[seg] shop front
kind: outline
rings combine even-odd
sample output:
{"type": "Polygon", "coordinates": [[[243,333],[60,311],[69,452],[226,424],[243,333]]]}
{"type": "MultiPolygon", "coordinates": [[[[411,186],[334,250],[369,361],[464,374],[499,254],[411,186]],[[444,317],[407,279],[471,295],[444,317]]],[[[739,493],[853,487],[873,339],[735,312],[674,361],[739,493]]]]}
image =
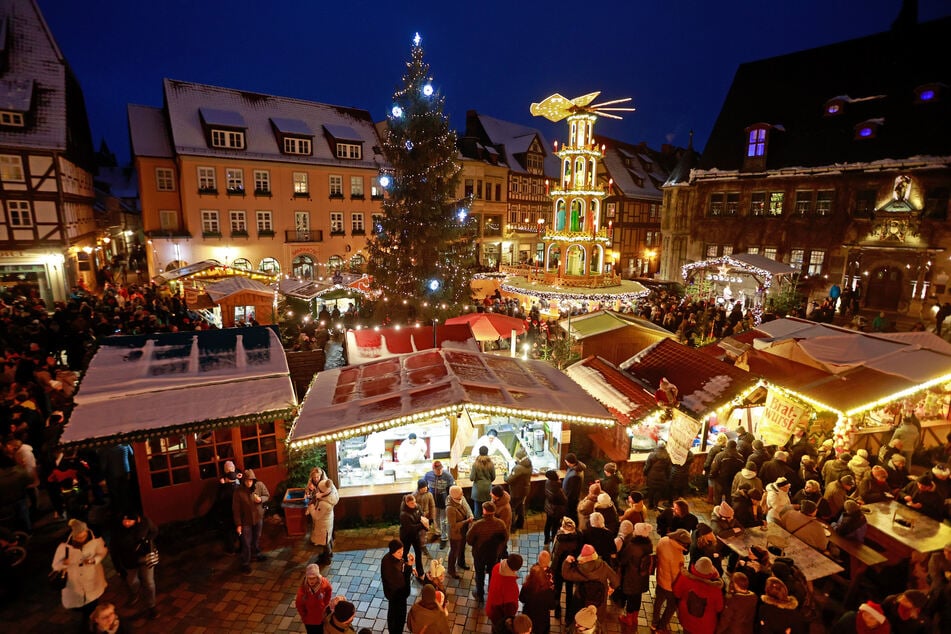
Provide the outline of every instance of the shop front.
{"type": "Polygon", "coordinates": [[[326,446],[328,473],[338,484],[342,498],[353,500],[353,511],[374,518],[398,509],[398,494],[415,491],[417,480],[431,470],[433,460],[440,459],[461,486],[468,487],[472,461],[484,444],[496,468],[497,482],[503,482],[517,460],[527,456],[531,459],[534,478],[541,479],[546,470],[559,468],[572,434],[613,426],[611,414],[563,373],[543,362],[500,357],[467,350],[443,349],[419,352],[320,373],[312,385],[288,439],[293,447],[302,448],[321,445],[326,446]]]}
{"type": "Polygon", "coordinates": [[[55,301],[65,301],[69,293],[68,283],[69,277],[65,268],[66,259],[62,252],[27,250],[0,251],[0,284],[3,288],[38,297],[51,309],[55,301]]]}

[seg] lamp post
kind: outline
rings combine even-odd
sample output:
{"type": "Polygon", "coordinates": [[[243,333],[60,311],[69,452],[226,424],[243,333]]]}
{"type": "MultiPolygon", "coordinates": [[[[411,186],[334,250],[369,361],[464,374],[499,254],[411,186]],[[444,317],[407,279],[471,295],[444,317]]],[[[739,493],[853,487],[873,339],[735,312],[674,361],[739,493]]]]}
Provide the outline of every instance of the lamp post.
{"type": "Polygon", "coordinates": [[[657,255],[656,250],[652,249],[646,249],[644,254],[648,261],[647,277],[653,276],[653,262],[657,255]]]}

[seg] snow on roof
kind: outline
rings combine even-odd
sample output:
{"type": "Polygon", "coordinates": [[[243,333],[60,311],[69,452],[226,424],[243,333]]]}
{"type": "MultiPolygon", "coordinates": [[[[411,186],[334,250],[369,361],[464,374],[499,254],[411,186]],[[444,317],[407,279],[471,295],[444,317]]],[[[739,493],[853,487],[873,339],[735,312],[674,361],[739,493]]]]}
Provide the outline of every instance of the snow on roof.
{"type": "Polygon", "coordinates": [[[314,132],[307,123],[302,120],[282,117],[271,117],[270,120],[277,130],[282,133],[287,134],[309,136],[314,136],[314,132]]]}
{"type": "Polygon", "coordinates": [[[526,152],[532,139],[537,136],[542,149],[545,154],[544,167],[545,174],[551,177],[557,177],[560,172],[559,167],[559,159],[550,152],[550,145],[542,133],[537,129],[511,122],[502,120],[483,114],[478,114],[478,119],[491,144],[495,146],[502,146],[506,155],[503,159],[510,169],[516,172],[525,173],[526,169],[511,155],[526,152]]]}
{"type": "Polygon", "coordinates": [[[362,137],[351,127],[347,125],[330,125],[324,124],[324,130],[336,140],[341,141],[349,141],[362,142],[362,137]]]}
{"type": "Polygon", "coordinates": [[[232,277],[216,282],[205,284],[205,290],[214,302],[218,303],[225,298],[232,295],[243,292],[250,292],[265,295],[273,296],[274,292],[270,287],[258,281],[249,278],[241,277],[232,277]]]}
{"type": "Polygon", "coordinates": [[[85,373],[75,398],[76,406],[69,418],[61,439],[64,444],[88,444],[125,439],[139,440],[175,430],[191,431],[248,420],[285,415],[296,403],[287,363],[276,329],[257,327],[190,333],[168,333],[107,338],[103,341],[85,373]]]}
{"type": "Polygon", "coordinates": [[[479,347],[468,324],[442,324],[437,327],[434,342],[433,325],[420,325],[405,328],[395,327],[354,330],[350,329],[346,334],[346,351],[349,362],[355,365],[427,349],[449,347],[448,344],[458,344],[456,348],[479,352],[479,347]]]}
{"type": "Polygon", "coordinates": [[[610,149],[604,155],[602,161],[606,170],[614,180],[614,184],[627,196],[641,196],[655,198],[659,201],[662,197],[662,193],[652,178],[648,174],[639,172],[640,166],[635,167],[626,165],[623,159],[610,149]],[[635,180],[635,175],[641,180],[640,185],[635,180]]]}
{"type": "Polygon", "coordinates": [[[223,266],[216,259],[205,260],[176,269],[159,274],[152,279],[153,283],[158,285],[195,274],[213,268],[223,266]]]}
{"type": "Polygon", "coordinates": [[[0,80],[0,109],[24,113],[29,112],[32,103],[34,86],[34,81],[31,79],[15,80],[0,80]]]}
{"type": "Polygon", "coordinates": [[[570,330],[571,336],[580,340],[631,326],[650,331],[655,334],[670,337],[675,336],[671,332],[658,326],[652,322],[634,316],[607,310],[600,310],[588,314],[560,320],[559,325],[566,331],[570,330]]]}
{"type": "Polygon", "coordinates": [[[198,109],[202,119],[207,125],[215,126],[214,125],[243,128],[247,126],[241,114],[235,111],[215,108],[202,107],[198,109]]]}
{"type": "Polygon", "coordinates": [[[369,363],[320,372],[310,388],[289,436],[291,442],[317,439],[333,433],[360,430],[365,434],[369,426],[389,427],[404,424],[408,421],[465,409],[492,412],[510,410],[532,418],[558,418],[573,422],[600,424],[614,423],[610,413],[565,374],[544,362],[497,356],[452,349],[440,349],[413,353],[369,363]]]}
{"type": "Polygon", "coordinates": [[[166,158],[173,158],[173,151],[161,109],[148,106],[129,104],[128,109],[128,115],[132,152],[134,156],[166,158]]]}

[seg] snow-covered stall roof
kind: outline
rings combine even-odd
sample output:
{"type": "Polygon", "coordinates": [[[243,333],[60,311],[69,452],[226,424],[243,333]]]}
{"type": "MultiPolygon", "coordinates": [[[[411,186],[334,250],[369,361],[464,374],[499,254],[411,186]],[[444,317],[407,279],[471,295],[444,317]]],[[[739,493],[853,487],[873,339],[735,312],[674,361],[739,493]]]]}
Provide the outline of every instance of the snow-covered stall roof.
{"type": "Polygon", "coordinates": [[[566,331],[570,331],[570,335],[576,339],[580,340],[631,326],[637,327],[649,331],[653,334],[668,337],[674,337],[673,333],[647,320],[630,315],[607,310],[603,310],[560,320],[559,325],[566,331]]]}
{"type": "Polygon", "coordinates": [[[413,327],[395,327],[366,329],[349,329],[346,334],[346,352],[350,364],[355,365],[400,355],[438,347],[466,347],[474,352],[479,349],[468,324],[451,325],[444,324],[437,327],[435,347],[432,325],[417,324],[413,327]]]}
{"type": "Polygon", "coordinates": [[[222,300],[234,294],[245,292],[249,292],[266,296],[273,296],[274,292],[270,287],[258,281],[242,277],[233,277],[216,282],[205,284],[205,290],[214,302],[218,303],[222,300]]]}
{"type": "Polygon", "coordinates": [[[105,339],[89,365],[74,400],[76,404],[60,440],[65,444],[98,444],[120,440],[139,440],[173,431],[190,431],[278,418],[287,416],[296,403],[286,359],[277,331],[269,327],[255,327],[193,333],[165,333],[134,336],[112,337],[105,339]]]}
{"type": "Polygon", "coordinates": [[[615,421],[606,409],[566,375],[547,363],[459,350],[440,349],[424,351],[355,366],[321,372],[310,387],[288,439],[298,445],[316,444],[465,410],[544,419],[557,418],[571,423],[610,425],[615,421]]]}
{"type": "Polygon", "coordinates": [[[593,397],[607,407],[623,425],[629,425],[641,419],[658,408],[654,395],[611,363],[597,356],[591,356],[568,367],[565,372],[593,397]]]}

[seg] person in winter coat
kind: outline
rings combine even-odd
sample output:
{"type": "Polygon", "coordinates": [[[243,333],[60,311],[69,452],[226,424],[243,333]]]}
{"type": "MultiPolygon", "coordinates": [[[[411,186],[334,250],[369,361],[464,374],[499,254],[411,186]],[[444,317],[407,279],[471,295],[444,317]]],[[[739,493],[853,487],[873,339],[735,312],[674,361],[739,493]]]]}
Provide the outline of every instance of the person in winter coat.
{"type": "Polygon", "coordinates": [[[745,461],[752,453],[753,449],[752,444],[755,440],[755,436],[751,432],[747,431],[745,427],[739,426],[736,431],[737,433],[737,437],[736,442],[738,451],[745,461]]]}
{"type": "Polygon", "coordinates": [[[449,489],[456,484],[451,474],[444,470],[441,460],[435,460],[432,464],[432,470],[426,473],[424,477],[428,485],[429,491],[434,497],[436,509],[436,525],[431,527],[431,532],[438,532],[443,544],[450,539],[448,528],[447,509],[449,489]]]}
{"type": "Polygon", "coordinates": [[[758,473],[764,487],[782,478],[784,478],[799,489],[800,485],[795,467],[789,464],[788,454],[784,451],[780,450],[775,453],[774,457],[763,464],[758,473]]]}
{"type": "Polygon", "coordinates": [[[618,473],[618,468],[616,463],[612,462],[607,462],[603,468],[605,477],[597,481],[601,487],[602,492],[607,493],[615,505],[619,504],[622,480],[618,473]]]}
{"type": "Polygon", "coordinates": [[[897,634],[929,634],[934,631],[928,624],[928,616],[925,610],[928,598],[925,592],[915,589],[910,589],[897,594],[887,596],[882,602],[882,608],[893,631],[897,634]]]}
{"type": "Polygon", "coordinates": [[[716,570],[722,575],[723,569],[723,557],[729,553],[729,549],[718,539],[709,525],[702,523],[697,526],[693,534],[689,554],[689,563],[692,565],[697,563],[700,559],[705,557],[710,560],[716,570]]]}
{"type": "Polygon", "coordinates": [[[740,558],[737,562],[734,571],[742,572],[748,579],[750,591],[757,595],[764,593],[767,579],[772,576],[772,560],[768,551],[764,548],[755,545],[750,547],[748,555],[740,558]]]}
{"type": "Polygon", "coordinates": [[[735,518],[735,513],[732,507],[724,501],[721,504],[713,508],[711,518],[710,526],[713,530],[714,534],[719,537],[727,537],[741,532],[742,528],[735,518]]]}
{"type": "Polygon", "coordinates": [[[690,468],[693,460],[694,454],[688,449],[684,464],[675,464],[671,462],[669,477],[668,495],[667,500],[672,503],[674,499],[682,497],[689,493],[689,488],[690,468]]]}
{"type": "Polygon", "coordinates": [[[779,523],[789,532],[808,545],[821,552],[827,551],[829,541],[825,533],[825,527],[816,518],[817,506],[812,502],[805,499],[798,510],[790,508],[783,514],[779,523]]]}
{"type": "Polygon", "coordinates": [[[352,624],[355,617],[356,611],[354,604],[348,601],[342,596],[338,596],[333,599],[327,617],[324,622],[324,630],[325,634],[356,634],[352,624]]]}
{"type": "Polygon", "coordinates": [[[71,519],[68,523],[70,530],[70,537],[58,546],[52,561],[52,569],[56,571],[66,570],[67,574],[67,583],[60,593],[63,607],[81,612],[83,624],[87,623],[91,614],[96,607],[99,599],[105,591],[107,584],[102,563],[108,553],[103,538],[95,537],[85,523],[77,519],[71,519]]]}
{"type": "Polygon", "coordinates": [[[850,499],[845,501],[843,512],[838,522],[832,523],[832,528],[835,533],[853,541],[864,542],[865,535],[867,531],[868,523],[864,513],[860,504],[854,500],[850,499]]]}
{"type": "Polygon", "coordinates": [[[552,550],[552,569],[556,595],[555,618],[561,618],[561,595],[562,587],[566,585],[566,606],[570,609],[573,590],[573,583],[564,579],[561,574],[564,563],[569,556],[576,556],[580,554],[583,545],[581,535],[577,530],[575,522],[570,518],[566,517],[561,520],[560,528],[553,539],[552,550]]]}
{"type": "Polygon", "coordinates": [[[905,457],[899,453],[895,453],[889,460],[885,466],[888,472],[887,480],[894,494],[897,496],[901,491],[909,483],[909,475],[908,466],[905,457]]]}
{"type": "Polygon", "coordinates": [[[647,523],[637,523],[632,528],[632,534],[626,534],[624,527],[626,520],[622,522],[623,539],[619,534],[617,560],[617,567],[621,580],[620,591],[624,598],[625,613],[619,617],[621,623],[636,628],[643,593],[649,591],[651,556],[653,552],[653,545],[650,537],[653,527],[647,523]]]}
{"type": "Polygon", "coordinates": [[[483,517],[473,523],[466,536],[466,542],[471,545],[475,571],[475,588],[472,592],[472,596],[478,601],[485,600],[484,587],[486,574],[490,574],[494,565],[499,559],[507,544],[508,536],[508,529],[502,521],[495,517],[495,505],[491,502],[485,502],[483,506],[483,517]]]}
{"type": "Polygon", "coordinates": [[[548,634],[550,630],[550,623],[551,611],[555,608],[557,600],[554,588],[553,572],[551,568],[552,555],[546,550],[541,550],[538,556],[537,563],[532,566],[522,585],[519,595],[519,599],[523,606],[523,613],[532,620],[532,634],[548,634]]]}
{"type": "Polygon", "coordinates": [[[831,634],[891,634],[891,625],[885,616],[884,609],[881,605],[872,601],[867,601],[860,605],[857,611],[849,611],[844,613],[835,624],[831,630],[831,634]]]}
{"type": "Polygon", "coordinates": [[[789,595],[786,585],[776,577],[769,577],[766,582],[765,592],[761,597],[761,604],[757,612],[758,634],[802,634],[809,629],[798,609],[798,602],[795,597],[789,595]]]}
{"type": "Polygon", "coordinates": [[[789,494],[791,483],[784,476],[766,486],[766,499],[767,521],[777,522],[782,513],[791,505],[791,500],[789,494]]]}
{"type": "Polygon", "coordinates": [[[607,599],[611,592],[619,586],[620,580],[618,575],[598,554],[592,546],[586,544],[577,558],[573,556],[567,557],[562,567],[562,575],[564,579],[575,582],[573,601],[574,609],[569,608],[568,621],[573,621],[574,613],[588,605],[594,605],[598,612],[598,617],[602,622],[607,614],[607,599]],[[592,581],[603,584],[603,588],[598,597],[593,597],[590,593],[589,587],[592,581]]]}
{"type": "Polygon", "coordinates": [[[579,502],[577,506],[577,523],[579,531],[583,531],[587,528],[590,515],[594,512],[594,508],[601,491],[599,483],[595,482],[588,487],[588,495],[579,502]]]}
{"type": "Polygon", "coordinates": [[[918,445],[919,440],[921,436],[921,426],[917,417],[913,414],[909,414],[904,416],[901,422],[895,429],[892,436],[892,440],[900,440],[902,449],[901,451],[909,465],[913,464],[913,455],[918,445]]]}
{"type": "Polygon", "coordinates": [[[707,502],[711,504],[717,503],[715,496],[716,490],[715,480],[711,474],[712,464],[718,453],[725,449],[728,441],[727,435],[721,432],[717,435],[716,440],[708,452],[704,465],[704,473],[708,479],[708,485],[707,502]]]}
{"type": "Polygon", "coordinates": [[[326,612],[333,596],[331,583],[327,578],[322,576],[318,565],[313,563],[306,566],[305,575],[296,593],[295,606],[308,634],[323,634],[323,625],[326,612]]]}
{"type": "Polygon", "coordinates": [[[770,451],[766,449],[762,441],[758,439],[752,442],[753,451],[747,461],[747,469],[749,462],[753,462],[755,466],[753,470],[758,472],[764,463],[773,457],[770,451]]]}
{"type": "Polygon", "coordinates": [[[381,583],[385,597],[388,601],[387,612],[387,629],[389,634],[402,634],[406,625],[407,613],[407,606],[406,601],[411,591],[410,578],[413,573],[413,563],[404,561],[404,550],[402,542],[396,538],[388,542],[388,551],[381,560],[381,583]]]}
{"type": "Polygon", "coordinates": [[[146,564],[142,559],[151,549],[152,543],[158,535],[158,529],[150,519],[137,513],[130,512],[123,515],[112,536],[110,553],[116,570],[122,574],[130,593],[130,604],[138,602],[140,591],[144,589],[146,602],[150,618],[156,618],[156,603],[155,568],[146,564]]]}
{"type": "Polygon", "coordinates": [[[250,564],[252,557],[259,561],[265,560],[265,556],[260,552],[260,539],[265,511],[265,505],[270,498],[269,492],[265,484],[257,480],[254,471],[247,468],[243,473],[242,484],[235,492],[232,505],[232,510],[235,526],[242,543],[241,554],[242,571],[249,574],[251,570],[250,564]]]}
{"type": "Polygon", "coordinates": [[[641,522],[645,522],[647,518],[647,508],[642,494],[637,491],[632,491],[627,496],[628,507],[624,512],[620,519],[629,521],[635,525],[641,522]]]}
{"type": "Polygon", "coordinates": [[[746,462],[737,449],[736,441],[728,441],[725,449],[718,453],[712,463],[710,474],[715,483],[715,503],[719,503],[728,496],[735,475],[745,466],[746,462]]]}
{"type": "Polygon", "coordinates": [[[324,478],[318,485],[308,504],[307,511],[312,519],[313,526],[310,539],[312,544],[318,547],[317,555],[319,564],[326,565],[331,562],[333,553],[332,545],[333,541],[334,509],[339,500],[339,494],[333,482],[328,478],[324,478]]]}
{"type": "Polygon", "coordinates": [[[448,557],[448,575],[453,578],[459,578],[456,569],[468,570],[469,566],[465,563],[465,538],[474,518],[472,512],[460,486],[454,485],[449,488],[446,511],[449,528],[449,541],[450,545],[448,557]]]}
{"type": "Polygon", "coordinates": [[[234,495],[240,485],[241,474],[237,473],[235,465],[231,460],[225,462],[222,475],[217,486],[216,497],[214,505],[214,514],[223,540],[225,553],[236,553],[240,547],[240,536],[237,535],[233,517],[233,503],[234,495]]]}
{"type": "Polygon", "coordinates": [[[741,485],[732,501],[732,505],[734,512],[734,516],[738,524],[744,528],[757,527],[765,525],[766,521],[766,515],[762,505],[763,491],[755,489],[747,488],[750,485],[741,485]]]}
{"type": "Polygon", "coordinates": [[[837,458],[826,463],[822,470],[823,481],[827,487],[831,483],[836,481],[841,477],[847,475],[853,475],[848,465],[851,460],[851,454],[847,452],[843,452],[837,458]]]}
{"type": "Polygon", "coordinates": [[[424,572],[422,558],[423,550],[421,539],[421,532],[428,528],[429,522],[427,518],[423,517],[416,503],[415,495],[407,493],[404,497],[400,512],[400,525],[399,536],[404,548],[404,563],[408,559],[410,546],[414,551],[417,576],[423,578],[424,572]]]}
{"type": "Polygon", "coordinates": [[[594,510],[601,514],[604,521],[604,527],[613,535],[618,532],[620,525],[620,519],[613,500],[608,493],[603,492],[598,495],[594,510]]]}
{"type": "MultiPolygon", "coordinates": [[[[788,463],[795,468],[801,464],[802,457],[809,456],[814,462],[818,454],[817,450],[808,435],[806,427],[802,425],[796,425],[792,435],[784,448],[789,454],[788,463]]],[[[805,478],[800,481],[804,482],[805,478]]]]}
{"type": "Polygon", "coordinates": [[[519,599],[518,570],[523,566],[523,557],[518,554],[511,554],[505,559],[495,564],[489,577],[489,585],[485,605],[485,612],[492,624],[493,634],[505,634],[504,624],[506,619],[514,616],[518,613],[519,599]]]}
{"type": "Polygon", "coordinates": [[[655,509],[661,501],[669,497],[669,480],[671,461],[664,442],[659,442],[656,448],[649,454],[644,466],[643,471],[647,486],[647,501],[649,509],[655,509]]]}
{"type": "Polygon", "coordinates": [[[412,634],[449,634],[451,629],[448,618],[448,609],[437,600],[438,592],[434,586],[428,584],[423,586],[418,599],[409,610],[406,624],[412,634]]]}
{"type": "Polygon", "coordinates": [[[561,518],[565,515],[567,507],[567,499],[561,485],[557,471],[553,470],[546,471],[544,512],[546,516],[544,531],[544,545],[549,546],[560,526],[561,518]]]}
{"type": "Polygon", "coordinates": [[[797,472],[797,481],[804,484],[810,480],[821,481],[821,476],[816,467],[815,458],[809,455],[804,455],[801,459],[800,466],[797,472]]]}
{"type": "Polygon", "coordinates": [[[436,530],[436,537],[438,540],[438,526],[436,523],[436,508],[434,496],[430,493],[428,482],[424,479],[419,479],[417,483],[417,490],[415,494],[416,504],[422,516],[428,520],[427,533],[427,537],[432,537],[434,528],[436,530]]]}
{"type": "Polygon", "coordinates": [[[856,453],[847,464],[854,477],[857,482],[861,482],[871,468],[868,458],[868,452],[864,449],[858,449],[856,453]]]}
{"type": "Polygon", "coordinates": [[[682,572],[684,567],[684,553],[689,549],[691,540],[689,533],[683,529],[679,529],[661,538],[657,545],[656,593],[651,625],[652,630],[666,630],[676,607],[676,597],[673,592],[673,586],[676,579],[682,572]]]}
{"type": "Polygon", "coordinates": [[[503,489],[500,485],[496,485],[491,488],[491,499],[496,509],[495,514],[496,518],[500,520],[504,523],[510,536],[511,528],[513,517],[513,511],[511,505],[511,495],[503,489]]]}
{"type": "Polygon", "coordinates": [[[724,608],[723,591],[723,583],[720,578],[720,574],[708,557],[702,557],[675,580],[673,588],[674,594],[678,600],[678,618],[685,632],[700,634],[714,634],[717,624],[717,616],[724,608]]]}
{"type": "Polygon", "coordinates": [[[762,481],[757,475],[757,466],[752,460],[748,460],[744,468],[739,471],[735,476],[731,487],[730,494],[731,499],[736,496],[738,490],[741,485],[746,484],[752,489],[757,489],[761,491],[765,491],[765,487],[762,481]]]}
{"type": "Polygon", "coordinates": [[[579,517],[577,511],[584,485],[584,474],[587,467],[584,463],[580,462],[574,453],[568,453],[565,457],[565,461],[567,468],[562,484],[566,497],[567,516],[573,520],[577,526],[579,517]]]}
{"type": "Polygon", "coordinates": [[[684,529],[691,533],[696,527],[699,521],[696,515],[692,514],[689,509],[689,505],[686,500],[679,499],[674,501],[673,505],[658,515],[657,520],[657,529],[660,536],[664,536],[678,529],[684,529]]]}
{"type": "Polygon", "coordinates": [[[470,472],[470,478],[472,482],[471,496],[473,513],[476,519],[481,518],[482,504],[491,500],[490,493],[492,485],[496,477],[495,464],[488,455],[488,447],[484,446],[479,448],[479,454],[473,462],[470,472]]]}
{"type": "Polygon", "coordinates": [[[932,473],[924,473],[916,481],[908,483],[898,498],[909,507],[940,522],[945,516],[944,507],[945,501],[938,492],[932,473]]]}
{"type": "Polygon", "coordinates": [[[615,534],[606,528],[603,516],[598,512],[593,512],[589,519],[589,526],[581,532],[583,543],[588,544],[594,547],[600,558],[607,562],[612,562],[612,556],[616,553],[616,547],[614,542],[615,534]]]}
{"type": "Polygon", "coordinates": [[[506,480],[511,498],[512,520],[512,531],[524,528],[525,512],[525,502],[530,490],[533,465],[530,457],[526,456],[520,459],[506,480]]]}
{"type": "Polygon", "coordinates": [[[734,572],[730,578],[730,583],[724,598],[724,608],[720,615],[715,634],[753,634],[758,602],[758,596],[749,590],[749,580],[743,572],[734,572]]]}
{"type": "Polygon", "coordinates": [[[875,465],[870,470],[863,480],[859,481],[857,496],[864,504],[869,504],[891,500],[894,496],[888,484],[888,473],[886,469],[879,465],[875,465]]]}
{"type": "Polygon", "coordinates": [[[802,502],[807,499],[815,503],[817,507],[817,518],[824,522],[829,522],[831,519],[831,509],[828,503],[822,495],[821,486],[819,482],[815,480],[806,481],[804,488],[795,494],[791,501],[794,507],[801,507],[802,502]]]}
{"type": "Polygon", "coordinates": [[[828,502],[829,506],[830,518],[833,520],[837,519],[843,508],[845,500],[852,497],[855,492],[855,479],[850,475],[845,475],[837,480],[828,483],[824,495],[824,499],[828,502]]]}

